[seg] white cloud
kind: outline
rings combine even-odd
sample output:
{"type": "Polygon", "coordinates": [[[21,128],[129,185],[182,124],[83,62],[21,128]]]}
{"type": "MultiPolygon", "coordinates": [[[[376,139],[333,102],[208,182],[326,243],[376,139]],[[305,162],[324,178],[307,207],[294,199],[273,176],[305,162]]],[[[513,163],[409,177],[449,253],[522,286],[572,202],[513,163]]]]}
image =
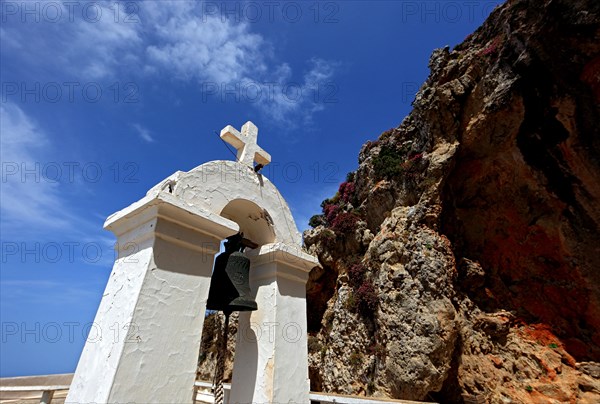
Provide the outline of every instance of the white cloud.
{"type": "Polygon", "coordinates": [[[336,102],[335,94],[337,90],[337,86],[333,80],[336,64],[319,58],[309,59],[309,69],[300,81],[294,81],[292,77],[292,69],[286,64],[280,65],[271,76],[278,85],[273,97],[268,98],[267,102],[259,104],[260,108],[272,119],[277,122],[289,126],[295,125],[300,117],[305,125],[311,125],[314,112],[323,110],[327,103],[336,102]]]}
{"type": "Polygon", "coordinates": [[[18,59],[20,63],[29,67],[36,79],[44,78],[61,80],[66,78],[85,81],[113,78],[119,67],[124,65],[139,66],[140,62],[136,54],[136,49],[143,45],[141,23],[128,22],[125,10],[125,3],[108,1],[92,2],[52,2],[47,6],[42,2],[32,2],[30,6],[25,3],[15,3],[18,10],[17,14],[5,16],[7,21],[2,30],[2,39],[3,51],[18,59]],[[32,13],[27,17],[24,10],[28,10],[32,13]]]}
{"type": "MultiPolygon", "coordinates": [[[[269,43],[261,35],[252,33],[248,24],[243,22],[235,24],[215,16],[200,16],[197,4],[177,2],[178,6],[169,8],[151,6],[146,11],[147,18],[160,27],[157,31],[157,43],[147,47],[148,62],[158,65],[165,71],[171,72],[178,79],[197,82],[201,86],[215,85],[222,93],[224,88],[233,89],[242,100],[252,102],[253,94],[249,95],[238,88],[260,91],[261,96],[254,101],[256,107],[264,112],[270,119],[287,126],[294,125],[300,116],[305,124],[310,122],[314,113],[323,109],[327,102],[332,101],[325,98],[332,94],[333,78],[336,64],[322,59],[313,58],[308,61],[308,70],[301,79],[295,79],[293,70],[288,63],[273,64],[273,56],[269,43]]],[[[223,98],[224,94],[218,93],[214,96],[223,98]]]]}
{"type": "MultiPolygon", "coordinates": [[[[242,22],[236,24],[213,15],[202,15],[199,3],[170,2],[168,8],[151,3],[145,10],[147,19],[157,26],[157,43],[149,46],[147,52],[150,62],[173,74],[178,79],[197,82],[201,85],[216,85],[220,93],[225,88],[259,89],[261,96],[255,100],[256,107],[264,112],[270,119],[287,126],[297,124],[300,117],[304,124],[310,124],[314,113],[323,109],[328,102],[335,102],[334,94],[336,88],[333,78],[337,64],[318,58],[308,60],[308,70],[300,79],[295,79],[293,70],[288,63],[273,64],[273,53],[268,42],[261,35],[252,33],[249,24],[242,22]]],[[[254,94],[248,95],[242,90],[237,90],[240,98],[251,102],[254,94]]],[[[217,93],[216,98],[224,95],[217,93]]]]}
{"type": "MultiPolygon", "coordinates": [[[[244,99],[275,121],[287,125],[300,119],[310,123],[313,114],[323,109],[329,100],[325,99],[332,91],[335,64],[321,59],[309,59],[308,71],[303,75],[293,71],[289,64],[276,60],[273,47],[262,35],[252,31],[252,24],[244,21],[235,22],[210,14],[203,13],[203,2],[181,1],[116,2],[110,1],[78,3],[73,12],[73,21],[69,21],[69,5],[61,3],[63,17],[57,22],[23,23],[12,16],[2,28],[3,51],[14,61],[28,67],[36,80],[49,75],[54,80],[73,79],[83,81],[106,79],[115,80],[119,77],[123,81],[154,76],[175,79],[195,84],[200,92],[206,84],[215,85],[223,91],[224,86],[242,86],[248,83],[261,90],[263,95],[257,100],[244,99]],[[101,16],[96,23],[91,21],[98,10],[101,16]]],[[[216,94],[214,98],[218,100],[223,94],[216,94]]]]}
{"type": "MultiPolygon", "coordinates": [[[[82,240],[99,229],[89,220],[75,215],[60,183],[44,172],[50,164],[46,154],[52,150],[52,145],[46,133],[19,107],[11,103],[2,103],[0,107],[0,156],[2,163],[2,176],[0,186],[0,207],[2,235],[6,239],[24,239],[28,237],[56,237],[56,233],[62,236],[70,235],[82,240]]],[[[78,183],[71,183],[72,187],[78,183]]]]}
{"type": "Polygon", "coordinates": [[[147,129],[139,124],[135,123],[131,125],[133,126],[133,127],[137,132],[140,138],[147,142],[151,143],[155,141],[155,140],[151,135],[148,129],[147,129]]]}
{"type": "Polygon", "coordinates": [[[147,47],[148,62],[156,64],[173,73],[179,78],[184,80],[211,81],[219,83],[228,83],[241,80],[247,73],[264,70],[264,41],[261,35],[251,33],[247,23],[234,24],[214,16],[200,16],[199,5],[195,3],[175,2],[164,8],[164,2],[159,9],[152,3],[145,11],[145,15],[150,23],[158,27],[156,31],[156,42],[147,47]]]}
{"type": "Polygon", "coordinates": [[[72,26],[70,31],[72,36],[68,39],[69,45],[64,53],[70,62],[74,62],[72,66],[75,73],[82,75],[85,79],[100,79],[112,77],[119,66],[127,65],[134,68],[139,67],[140,62],[135,49],[142,45],[140,22],[126,22],[124,2],[95,2],[94,4],[101,10],[102,17],[96,22],[89,22],[82,18],[78,18],[72,26]],[[120,16],[114,17],[118,8],[120,16]],[[80,63],[76,60],[84,56],[80,63]]]}
{"type": "Polygon", "coordinates": [[[59,184],[43,179],[41,173],[41,162],[38,157],[41,150],[49,144],[46,136],[19,107],[9,103],[0,105],[0,131],[2,135],[0,139],[0,154],[2,163],[1,204],[0,209],[4,234],[9,230],[19,231],[30,227],[34,229],[42,227],[56,229],[60,229],[70,225],[68,215],[63,206],[63,201],[59,193],[59,184]]]}

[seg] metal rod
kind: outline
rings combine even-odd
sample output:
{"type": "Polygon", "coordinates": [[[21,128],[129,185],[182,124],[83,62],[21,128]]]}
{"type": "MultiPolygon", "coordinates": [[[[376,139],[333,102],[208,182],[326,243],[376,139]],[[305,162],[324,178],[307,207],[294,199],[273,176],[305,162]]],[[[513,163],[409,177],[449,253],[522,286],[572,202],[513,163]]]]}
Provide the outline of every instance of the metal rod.
{"type": "Polygon", "coordinates": [[[219,342],[217,354],[217,363],[215,373],[215,390],[214,394],[215,400],[215,404],[224,404],[224,391],[223,382],[227,348],[228,333],[229,321],[229,317],[232,312],[224,312],[225,318],[223,329],[223,333],[220,341],[219,342]]]}

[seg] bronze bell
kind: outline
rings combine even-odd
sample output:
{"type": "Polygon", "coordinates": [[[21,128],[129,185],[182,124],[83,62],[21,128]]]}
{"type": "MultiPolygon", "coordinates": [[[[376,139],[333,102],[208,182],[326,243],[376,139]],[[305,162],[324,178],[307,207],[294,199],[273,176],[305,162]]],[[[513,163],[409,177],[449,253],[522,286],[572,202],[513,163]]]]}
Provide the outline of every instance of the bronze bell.
{"type": "Polygon", "coordinates": [[[244,247],[254,245],[248,240],[244,239],[242,234],[238,234],[227,238],[225,245],[225,251],[217,256],[214,269],[211,280],[207,305],[207,309],[223,311],[227,313],[235,311],[252,311],[257,310],[257,303],[250,295],[249,277],[250,261],[243,253],[244,247]]]}

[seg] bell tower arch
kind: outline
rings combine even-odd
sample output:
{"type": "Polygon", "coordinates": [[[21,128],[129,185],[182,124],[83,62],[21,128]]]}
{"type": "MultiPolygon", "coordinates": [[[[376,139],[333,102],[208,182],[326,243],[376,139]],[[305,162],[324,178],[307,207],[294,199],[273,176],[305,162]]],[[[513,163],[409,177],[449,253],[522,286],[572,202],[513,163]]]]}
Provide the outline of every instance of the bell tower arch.
{"type": "Polygon", "coordinates": [[[273,220],[269,212],[265,209],[260,207],[253,202],[242,199],[236,199],[229,202],[220,213],[221,216],[237,223],[245,237],[251,240],[260,246],[275,242],[275,233],[273,220]]]}
{"type": "Polygon", "coordinates": [[[243,206],[253,210],[252,204],[257,208],[256,214],[267,222],[274,232],[272,242],[279,242],[291,245],[302,246],[302,237],[297,228],[288,204],[272,182],[265,176],[256,172],[250,167],[234,161],[218,160],[205,163],[187,172],[178,171],[151,189],[147,195],[155,194],[156,192],[167,191],[172,195],[186,204],[200,208],[225,218],[233,214],[240,217],[244,215],[243,206]]]}

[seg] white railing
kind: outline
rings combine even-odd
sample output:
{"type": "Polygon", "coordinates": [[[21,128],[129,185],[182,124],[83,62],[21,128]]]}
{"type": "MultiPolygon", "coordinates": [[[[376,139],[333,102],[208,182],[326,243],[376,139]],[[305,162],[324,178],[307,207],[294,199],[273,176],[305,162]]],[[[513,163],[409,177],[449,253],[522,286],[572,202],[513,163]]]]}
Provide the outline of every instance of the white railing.
{"type": "MultiPolygon", "coordinates": [[[[70,386],[68,385],[46,385],[44,386],[0,386],[0,392],[41,392],[40,404],[50,404],[53,398],[56,391],[67,391],[70,386]]],[[[0,401],[9,400],[11,399],[4,399],[0,397],[0,401]]]]}
{"type": "Polygon", "coordinates": [[[328,393],[323,393],[311,392],[309,396],[312,403],[319,403],[356,404],[388,404],[392,403],[413,404],[436,404],[436,403],[402,400],[379,398],[362,397],[356,396],[344,395],[328,393]]]}
{"type": "MultiPolygon", "coordinates": [[[[422,404],[425,402],[373,398],[354,396],[325,393],[311,392],[309,397],[312,403],[361,404],[387,404],[391,403],[412,404],[422,404]]],[[[41,393],[40,404],[50,404],[54,396],[55,392],[65,392],[69,390],[69,385],[24,385],[6,386],[2,385],[2,379],[0,379],[0,392],[16,393],[20,392],[27,393],[41,393]]],[[[196,381],[194,387],[193,395],[195,403],[213,403],[212,383],[204,381],[196,381]]],[[[225,394],[225,401],[227,402],[231,385],[229,384],[224,384],[225,394]]],[[[0,401],[14,402],[9,398],[3,398],[0,396],[0,401]]],[[[16,396],[13,400],[19,400],[16,396]]],[[[28,399],[34,399],[34,397],[28,397],[28,399]]]]}
{"type": "MultiPolygon", "coordinates": [[[[430,403],[402,400],[387,399],[363,397],[328,393],[310,392],[309,397],[311,403],[319,403],[323,404],[327,403],[346,404],[388,404],[392,403],[407,404],[437,404],[435,403],[430,403]]],[[[210,392],[212,388],[212,383],[203,381],[197,381],[195,385],[196,387],[195,393],[197,393],[199,388],[205,389],[206,393],[200,393],[202,398],[199,398],[197,394],[193,396],[196,397],[196,401],[202,403],[213,403],[213,396],[210,392]]],[[[228,402],[228,398],[231,385],[229,384],[224,384],[225,396],[225,402],[228,402]]]]}

